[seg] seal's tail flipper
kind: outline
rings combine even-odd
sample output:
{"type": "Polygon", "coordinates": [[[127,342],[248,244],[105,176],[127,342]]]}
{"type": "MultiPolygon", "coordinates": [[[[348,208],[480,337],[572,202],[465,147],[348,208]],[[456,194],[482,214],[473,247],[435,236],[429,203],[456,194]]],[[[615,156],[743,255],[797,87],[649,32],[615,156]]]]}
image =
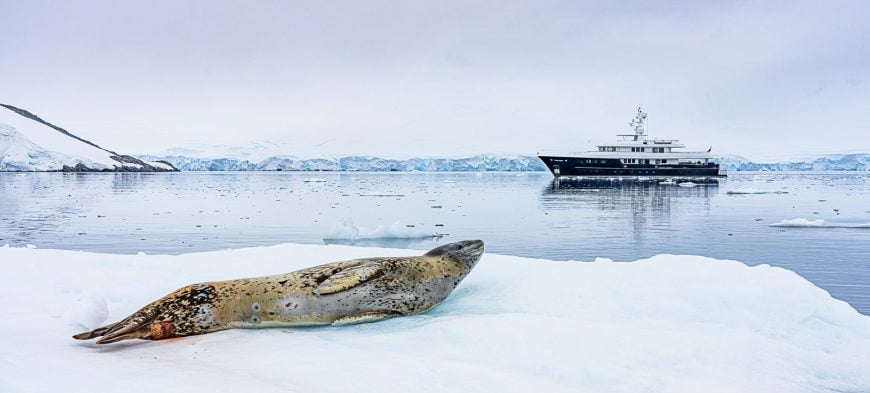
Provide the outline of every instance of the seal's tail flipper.
{"type": "Polygon", "coordinates": [[[155,318],[155,314],[153,306],[149,305],[130,316],[119,322],[101,327],[88,332],[81,333],[73,336],[74,339],[81,340],[86,340],[101,337],[96,343],[99,344],[106,344],[128,339],[141,338],[150,338],[152,331],[151,322],[155,318]]]}
{"type": "Polygon", "coordinates": [[[109,325],[108,325],[92,330],[92,331],[80,333],[73,336],[74,339],[81,340],[89,340],[97,337],[102,336],[118,323],[114,323],[109,325]]]}

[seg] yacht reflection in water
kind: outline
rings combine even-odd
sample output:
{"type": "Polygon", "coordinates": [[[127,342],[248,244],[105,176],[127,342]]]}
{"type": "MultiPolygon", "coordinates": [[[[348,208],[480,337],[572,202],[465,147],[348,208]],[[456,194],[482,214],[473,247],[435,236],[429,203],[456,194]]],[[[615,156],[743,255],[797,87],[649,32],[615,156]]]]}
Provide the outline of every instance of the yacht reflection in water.
{"type": "MultiPolygon", "coordinates": [[[[712,197],[718,194],[719,179],[713,178],[682,179],[677,182],[659,179],[629,178],[563,178],[554,179],[544,187],[539,198],[539,207],[554,219],[554,229],[577,229],[577,222],[584,222],[586,230],[577,237],[589,241],[590,232],[598,232],[600,237],[610,240],[615,236],[621,237],[629,242],[628,247],[655,246],[646,243],[647,239],[661,240],[662,236],[677,235],[683,230],[704,230],[704,228],[685,228],[671,225],[671,217],[679,212],[705,216],[710,214],[712,197]]],[[[699,220],[700,225],[708,226],[706,220],[699,220]]]]}

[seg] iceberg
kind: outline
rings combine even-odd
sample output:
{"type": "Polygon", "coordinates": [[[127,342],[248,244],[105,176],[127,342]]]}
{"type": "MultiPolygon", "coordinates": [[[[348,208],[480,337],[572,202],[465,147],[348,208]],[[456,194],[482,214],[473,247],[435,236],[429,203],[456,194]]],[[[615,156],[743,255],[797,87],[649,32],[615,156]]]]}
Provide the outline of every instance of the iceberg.
{"type": "Polygon", "coordinates": [[[281,273],[338,260],[364,257],[419,255],[421,251],[340,246],[285,244],[276,246],[176,255],[119,255],[44,249],[0,248],[0,260],[8,261],[0,278],[0,305],[8,318],[0,327],[4,340],[0,358],[0,391],[154,391],[213,392],[231,390],[265,393],[294,391],[415,392],[490,392],[494,391],[601,392],[732,392],[747,391],[790,392],[870,391],[870,318],[789,270],[763,265],[750,267],[738,262],[694,256],[663,255],[632,262],[614,262],[600,257],[595,263],[563,262],[487,254],[449,298],[428,313],[367,324],[338,327],[240,329],[162,341],[133,341],[106,347],[69,338],[103,317],[100,297],[105,299],[109,320],[118,320],[160,296],[190,283],[281,273]],[[74,319],[51,307],[81,308],[74,319]],[[92,300],[76,301],[85,294],[93,294],[92,300]]]}
{"type": "Polygon", "coordinates": [[[372,229],[357,227],[351,219],[346,219],[339,223],[333,224],[329,231],[323,237],[324,240],[350,240],[383,239],[414,239],[437,238],[442,237],[442,235],[432,231],[428,231],[404,224],[399,221],[396,221],[389,225],[379,225],[372,229]]]}

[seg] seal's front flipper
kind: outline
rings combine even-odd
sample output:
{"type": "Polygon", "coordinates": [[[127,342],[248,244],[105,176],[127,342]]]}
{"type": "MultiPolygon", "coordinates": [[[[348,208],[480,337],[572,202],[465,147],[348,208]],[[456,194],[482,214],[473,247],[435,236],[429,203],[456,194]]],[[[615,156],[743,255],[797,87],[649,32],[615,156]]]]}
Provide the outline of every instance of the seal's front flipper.
{"type": "Polygon", "coordinates": [[[318,295],[325,295],[340,292],[354,287],[364,283],[384,276],[391,268],[387,263],[369,263],[341,271],[329,277],[320,284],[315,291],[318,295]]]}
{"type": "Polygon", "coordinates": [[[373,322],[379,321],[403,315],[401,313],[393,311],[375,311],[373,312],[367,312],[346,316],[338,319],[333,322],[332,325],[339,326],[354,324],[373,322]]]}

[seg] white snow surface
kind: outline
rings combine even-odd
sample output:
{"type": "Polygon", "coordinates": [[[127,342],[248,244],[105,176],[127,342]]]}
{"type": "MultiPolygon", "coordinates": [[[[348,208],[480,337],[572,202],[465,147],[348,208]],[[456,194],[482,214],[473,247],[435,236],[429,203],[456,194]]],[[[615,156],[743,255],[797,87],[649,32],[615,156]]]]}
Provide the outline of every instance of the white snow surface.
{"type": "Polygon", "coordinates": [[[146,161],[146,163],[154,167],[166,170],[173,170],[172,166],[162,162],[152,161],[146,161]]]}
{"type": "Polygon", "coordinates": [[[107,392],[132,391],[371,392],[413,391],[512,392],[627,392],[650,391],[687,392],[813,392],[870,390],[870,319],[789,270],[764,265],[749,267],[741,263],[694,256],[662,255],[626,264],[600,258],[594,263],[562,262],[487,254],[447,300],[426,314],[368,324],[337,327],[231,330],[199,336],[160,341],[131,341],[105,346],[73,340],[70,336],[83,330],[82,319],[90,325],[104,317],[99,298],[106,297],[109,321],[116,321],[169,292],[190,283],[282,273],[322,263],[361,257],[419,255],[421,251],[337,246],[285,244],[276,246],[178,255],[119,255],[40,249],[0,247],[0,260],[7,262],[0,278],[0,304],[7,318],[0,328],[0,392],[107,392]],[[74,319],[56,311],[68,307],[74,319]]]}
{"type": "Polygon", "coordinates": [[[0,107],[0,170],[60,170],[65,165],[73,166],[81,162],[90,168],[99,169],[111,168],[123,164],[111,158],[112,154],[64,134],[43,124],[20,115],[4,107],[0,107]]]}
{"type": "Polygon", "coordinates": [[[410,227],[397,220],[389,225],[379,225],[374,228],[359,227],[355,225],[352,219],[344,219],[342,222],[333,224],[328,232],[324,234],[323,240],[350,240],[373,239],[420,239],[441,237],[438,233],[411,226],[410,227]]]}
{"type": "Polygon", "coordinates": [[[7,262],[0,278],[0,304],[6,317],[0,327],[0,392],[119,392],[123,391],[246,392],[493,392],[750,392],[870,392],[870,319],[789,270],[764,265],[749,267],[741,263],[694,256],[663,255],[624,264],[600,258],[595,263],[561,262],[488,254],[446,301],[426,314],[367,324],[337,327],[236,330],[162,341],[129,341],[105,347],[69,338],[84,329],[78,323],[49,310],[57,305],[83,308],[82,315],[102,312],[90,302],[74,306],[83,293],[106,297],[109,321],[119,320],[149,302],[189,283],[282,273],[322,263],[361,257],[419,255],[420,251],[333,246],[284,244],[276,246],[178,255],[118,255],[42,249],[0,248],[0,260],[7,262]]]}

